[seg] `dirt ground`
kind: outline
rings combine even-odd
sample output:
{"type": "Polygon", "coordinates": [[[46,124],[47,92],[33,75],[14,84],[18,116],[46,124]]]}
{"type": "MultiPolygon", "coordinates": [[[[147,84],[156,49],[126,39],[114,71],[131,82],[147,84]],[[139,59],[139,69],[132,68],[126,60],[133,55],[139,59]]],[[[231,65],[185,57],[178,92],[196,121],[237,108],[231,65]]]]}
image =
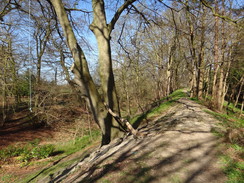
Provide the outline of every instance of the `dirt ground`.
{"type": "Polygon", "coordinates": [[[145,136],[138,138],[130,136],[123,139],[117,139],[110,144],[97,149],[87,157],[68,169],[57,173],[55,176],[42,178],[37,182],[55,182],[72,183],[85,182],[89,183],[93,182],[102,183],[189,183],[201,183],[205,182],[214,183],[222,183],[227,180],[221,168],[222,165],[218,159],[218,155],[221,149],[221,140],[216,137],[212,132],[218,128],[218,121],[203,111],[204,107],[188,99],[180,99],[177,105],[173,107],[165,113],[153,120],[146,126],[139,128],[139,132],[145,136]]]}

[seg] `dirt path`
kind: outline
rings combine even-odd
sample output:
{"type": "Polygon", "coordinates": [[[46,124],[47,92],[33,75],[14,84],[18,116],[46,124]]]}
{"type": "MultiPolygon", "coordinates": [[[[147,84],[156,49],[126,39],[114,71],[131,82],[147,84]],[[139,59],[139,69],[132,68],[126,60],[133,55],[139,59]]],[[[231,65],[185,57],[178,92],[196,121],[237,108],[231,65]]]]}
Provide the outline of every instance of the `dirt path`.
{"type": "MultiPolygon", "coordinates": [[[[139,131],[148,135],[139,139],[134,139],[131,135],[123,140],[116,140],[109,145],[103,147],[78,163],[52,177],[51,182],[55,182],[76,183],[81,182],[116,183],[141,183],[139,182],[149,183],[202,183],[206,182],[211,183],[221,183],[226,181],[226,177],[221,170],[221,165],[217,157],[219,149],[220,140],[211,133],[211,129],[216,128],[218,121],[203,111],[204,107],[194,102],[187,99],[180,99],[177,105],[173,107],[165,114],[150,122],[148,126],[140,129],[139,131]]],[[[38,181],[40,182],[48,182],[51,180],[46,178],[38,181]]]]}

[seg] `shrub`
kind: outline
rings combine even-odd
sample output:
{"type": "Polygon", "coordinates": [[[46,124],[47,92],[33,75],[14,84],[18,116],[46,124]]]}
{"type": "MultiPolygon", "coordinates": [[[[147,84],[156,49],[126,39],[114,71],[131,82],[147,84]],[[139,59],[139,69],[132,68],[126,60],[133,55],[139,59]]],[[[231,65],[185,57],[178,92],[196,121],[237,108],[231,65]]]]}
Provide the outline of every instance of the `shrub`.
{"type": "Polygon", "coordinates": [[[32,149],[31,154],[33,158],[40,159],[46,158],[50,156],[54,151],[54,145],[49,144],[49,145],[38,146],[32,149]]]}

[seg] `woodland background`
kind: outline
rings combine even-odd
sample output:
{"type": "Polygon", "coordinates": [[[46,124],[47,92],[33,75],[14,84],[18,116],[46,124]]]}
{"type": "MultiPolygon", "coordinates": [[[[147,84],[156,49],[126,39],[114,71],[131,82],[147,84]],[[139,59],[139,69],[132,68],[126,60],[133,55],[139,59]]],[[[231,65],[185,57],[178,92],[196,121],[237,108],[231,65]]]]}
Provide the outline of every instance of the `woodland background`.
{"type": "MultiPolygon", "coordinates": [[[[243,68],[243,9],[240,1],[227,1],[223,0],[214,2],[202,1],[139,1],[127,8],[118,21],[111,36],[113,69],[119,102],[124,116],[130,116],[138,112],[143,112],[150,103],[154,102],[180,88],[190,88],[190,96],[206,101],[211,108],[221,111],[228,108],[223,108],[225,101],[243,109],[243,68]]],[[[72,56],[65,43],[61,29],[57,23],[53,10],[47,1],[6,1],[1,1],[1,33],[0,38],[1,50],[0,54],[1,74],[1,126],[7,120],[9,110],[20,107],[26,103],[33,109],[34,113],[41,114],[47,124],[52,123],[53,119],[49,120],[52,116],[49,111],[54,104],[67,103],[84,107],[84,102],[76,100],[79,96],[79,92],[75,92],[75,87],[72,83],[73,76],[69,69],[72,63],[72,56]]],[[[97,88],[101,87],[98,71],[97,55],[98,53],[95,39],[89,31],[89,25],[93,15],[88,1],[64,1],[68,15],[78,41],[87,56],[92,76],[97,88]]],[[[109,19],[121,2],[117,1],[108,1],[105,6],[107,13],[107,18],[109,19]]]]}

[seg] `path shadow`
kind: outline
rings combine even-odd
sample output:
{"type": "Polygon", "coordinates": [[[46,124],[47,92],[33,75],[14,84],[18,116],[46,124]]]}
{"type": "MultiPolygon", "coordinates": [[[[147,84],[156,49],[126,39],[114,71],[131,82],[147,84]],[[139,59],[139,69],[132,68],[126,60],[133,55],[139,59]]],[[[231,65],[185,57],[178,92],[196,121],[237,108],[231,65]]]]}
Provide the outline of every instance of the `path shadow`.
{"type": "MultiPolygon", "coordinates": [[[[112,173],[116,173],[120,175],[120,179],[119,182],[133,183],[142,182],[148,183],[152,182],[156,180],[162,180],[163,178],[172,176],[179,171],[186,167],[198,162],[198,161],[207,157],[211,154],[213,155],[216,153],[217,143],[215,143],[212,145],[205,151],[203,156],[193,159],[181,162],[181,154],[191,154],[195,150],[200,148],[215,139],[209,139],[203,142],[191,146],[186,148],[181,149],[171,154],[171,155],[153,163],[150,165],[145,164],[143,168],[139,164],[145,162],[147,157],[153,160],[153,157],[148,156],[153,153],[154,149],[145,151],[139,156],[135,155],[147,147],[153,141],[149,141],[136,150],[132,147],[127,150],[120,155],[111,163],[102,164],[107,160],[111,158],[115,153],[105,158],[98,161],[86,171],[82,172],[72,179],[67,182],[75,182],[86,183],[99,182],[104,177],[108,177],[112,173]],[[125,173],[121,177],[121,172],[125,173]],[[168,167],[175,167],[172,169],[168,167]],[[164,169],[167,171],[160,171],[164,169]],[[82,177],[82,179],[79,178],[82,177]]],[[[207,161],[201,164],[198,168],[193,171],[189,173],[183,182],[187,183],[191,182],[201,174],[208,170],[207,169],[210,163],[214,160],[214,156],[211,156],[207,161]]],[[[155,147],[155,149],[159,148],[166,148],[167,144],[163,143],[155,147]]],[[[215,175],[209,175],[209,179],[213,180],[216,179],[215,175]]],[[[122,150],[122,146],[118,151],[122,150]]],[[[52,181],[56,182],[55,179],[52,181]]]]}

